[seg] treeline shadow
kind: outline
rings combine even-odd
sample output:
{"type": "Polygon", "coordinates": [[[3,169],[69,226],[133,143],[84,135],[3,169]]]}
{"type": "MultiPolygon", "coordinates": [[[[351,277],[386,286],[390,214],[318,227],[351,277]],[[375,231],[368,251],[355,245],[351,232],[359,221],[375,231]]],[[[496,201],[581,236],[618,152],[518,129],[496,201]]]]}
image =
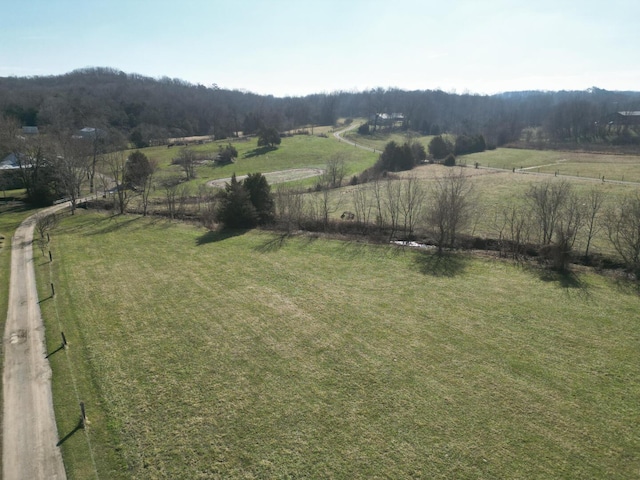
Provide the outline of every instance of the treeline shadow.
{"type": "Polygon", "coordinates": [[[566,290],[571,290],[587,296],[589,295],[589,287],[587,283],[583,281],[579,273],[569,270],[554,270],[554,269],[542,266],[528,266],[527,269],[541,280],[545,282],[554,283],[566,290]]]}
{"type": "Polygon", "coordinates": [[[468,257],[454,252],[443,252],[439,253],[429,252],[419,252],[415,257],[415,261],[421,274],[437,277],[453,277],[462,274],[466,269],[470,261],[468,257]]]}
{"type": "Polygon", "coordinates": [[[216,243],[222,241],[235,237],[240,236],[245,234],[247,230],[235,229],[223,229],[219,231],[210,230],[205,233],[196,239],[196,246],[200,246],[212,243],[216,243]]]}
{"type": "Polygon", "coordinates": [[[131,226],[133,224],[143,217],[131,217],[124,220],[115,220],[120,215],[110,215],[112,216],[105,217],[97,221],[101,226],[91,231],[86,234],[88,236],[101,235],[115,232],[131,226]]]}
{"type": "Polygon", "coordinates": [[[244,152],[243,158],[251,158],[267,154],[268,153],[277,150],[277,147],[265,146],[261,146],[263,147],[258,147],[245,153],[244,152]]]}

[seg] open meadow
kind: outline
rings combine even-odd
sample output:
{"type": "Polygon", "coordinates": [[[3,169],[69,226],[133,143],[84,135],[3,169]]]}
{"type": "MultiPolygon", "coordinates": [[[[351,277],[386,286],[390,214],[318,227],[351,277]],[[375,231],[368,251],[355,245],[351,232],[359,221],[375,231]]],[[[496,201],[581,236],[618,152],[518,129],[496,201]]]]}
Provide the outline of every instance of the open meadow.
{"type": "Polygon", "coordinates": [[[287,237],[256,231],[221,234],[190,225],[136,216],[110,216],[79,211],[51,232],[52,263],[36,262],[52,367],[56,416],[69,478],[622,478],[640,477],[640,351],[639,295],[636,286],[585,271],[566,276],[499,260],[458,254],[439,257],[428,252],[303,236],[287,237]],[[85,401],[90,424],[86,430],[77,430],[79,401],[85,401]],[[70,348],[59,351],[61,330],[66,334],[70,348]],[[56,284],[56,296],[50,299],[49,282],[56,284]]]}
{"type": "Polygon", "coordinates": [[[509,170],[514,169],[522,169],[535,173],[543,173],[555,175],[592,178],[610,180],[634,182],[640,182],[640,156],[577,152],[536,150],[508,148],[502,148],[473,154],[460,157],[460,160],[472,167],[476,162],[482,166],[509,170]]]}
{"type": "MultiPolygon", "coordinates": [[[[190,182],[194,187],[212,180],[231,177],[234,172],[239,176],[251,173],[265,173],[298,168],[311,168],[324,169],[330,157],[339,156],[344,160],[346,175],[354,175],[373,165],[377,158],[377,154],[338,142],[328,136],[321,137],[316,135],[296,135],[282,138],[282,143],[276,148],[258,147],[256,137],[224,140],[188,147],[198,154],[213,159],[221,147],[230,143],[238,150],[238,157],[233,164],[222,166],[213,166],[212,161],[207,161],[197,168],[197,178],[190,182]]],[[[148,158],[157,161],[160,168],[158,179],[184,175],[179,165],[171,165],[172,159],[178,156],[182,146],[169,147],[160,146],[140,149],[148,158]]],[[[310,186],[314,185],[317,179],[301,181],[301,185],[310,186]]]]}

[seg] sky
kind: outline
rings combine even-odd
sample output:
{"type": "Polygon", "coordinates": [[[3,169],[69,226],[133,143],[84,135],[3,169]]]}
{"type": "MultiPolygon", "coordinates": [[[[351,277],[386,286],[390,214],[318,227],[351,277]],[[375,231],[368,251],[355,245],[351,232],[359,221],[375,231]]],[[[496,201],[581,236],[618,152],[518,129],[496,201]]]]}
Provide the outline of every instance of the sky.
{"type": "Polygon", "coordinates": [[[0,77],[59,75],[84,67],[108,67],[155,78],[177,78],[195,84],[248,91],[282,97],[341,91],[363,91],[378,87],[483,94],[529,90],[584,90],[593,86],[609,90],[640,90],[640,0],[438,0],[226,0],[45,0],[3,1],[0,10],[0,77]]]}

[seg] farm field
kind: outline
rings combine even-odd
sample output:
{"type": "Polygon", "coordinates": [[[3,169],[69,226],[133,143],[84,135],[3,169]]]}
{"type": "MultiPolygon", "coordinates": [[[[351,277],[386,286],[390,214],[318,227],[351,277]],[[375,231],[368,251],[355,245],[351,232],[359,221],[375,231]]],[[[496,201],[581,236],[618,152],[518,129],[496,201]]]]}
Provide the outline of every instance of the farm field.
{"type": "MultiPolygon", "coordinates": [[[[324,168],[330,157],[340,154],[344,160],[347,175],[353,175],[371,166],[377,158],[377,154],[353,147],[336,141],[332,138],[313,135],[294,135],[296,136],[282,138],[282,142],[277,148],[257,147],[257,138],[251,138],[241,141],[232,141],[224,140],[190,147],[197,153],[212,156],[217,155],[219,146],[226,146],[229,142],[238,150],[238,157],[235,163],[215,168],[209,164],[197,167],[197,178],[189,182],[194,186],[206,183],[211,180],[230,177],[234,172],[238,175],[260,172],[265,173],[298,168],[324,168]]],[[[172,159],[178,156],[181,146],[172,147],[160,146],[140,149],[150,159],[155,159],[160,166],[159,179],[171,176],[183,176],[181,168],[177,165],[171,165],[172,159]]],[[[316,180],[309,179],[299,184],[311,187],[316,180]]]]}
{"type": "MultiPolygon", "coordinates": [[[[526,171],[522,173],[516,171],[466,167],[447,167],[429,164],[419,166],[410,171],[399,172],[395,175],[402,179],[410,177],[416,178],[428,196],[433,190],[435,181],[451,172],[461,172],[469,177],[472,187],[471,202],[473,206],[472,220],[461,233],[469,235],[496,238],[498,234],[496,224],[503,212],[515,205],[524,204],[526,191],[533,185],[548,181],[561,182],[563,178],[526,171]]],[[[603,193],[606,207],[612,206],[621,201],[624,196],[634,195],[638,190],[638,186],[611,182],[603,182],[588,178],[569,178],[574,193],[585,197],[592,188],[603,193]]],[[[343,211],[355,211],[354,194],[356,190],[365,189],[369,190],[369,197],[373,203],[373,184],[363,184],[330,191],[330,202],[331,218],[338,221],[343,211]]],[[[605,230],[601,228],[596,235],[593,246],[596,251],[610,255],[614,254],[609,244],[605,230]]],[[[309,203],[322,201],[321,195],[313,193],[307,196],[309,203]]],[[[583,248],[583,238],[579,237],[575,246],[577,252],[583,248]]],[[[425,232],[425,222],[419,222],[417,230],[425,232]]],[[[603,208],[602,212],[603,216],[607,208],[603,208]]]]}
{"type": "Polygon", "coordinates": [[[63,220],[51,234],[54,263],[36,263],[50,352],[57,350],[62,329],[71,348],[51,354],[56,414],[69,478],[131,478],[633,478],[640,474],[640,439],[637,428],[640,409],[639,302],[637,288],[585,271],[566,277],[494,259],[455,255],[440,258],[425,252],[304,236],[287,238],[257,231],[221,234],[184,224],[133,216],[114,217],[82,212],[63,220]],[[90,426],[84,431],[76,431],[79,399],[86,402],[90,426]],[[46,299],[50,280],[56,284],[56,299],[46,299]]]}
{"type": "Polygon", "coordinates": [[[477,162],[482,166],[511,170],[515,168],[517,170],[522,168],[533,172],[571,176],[595,178],[605,177],[605,180],[640,182],[640,156],[554,151],[547,151],[505,148],[498,149],[459,157],[460,160],[471,166],[477,162]]]}

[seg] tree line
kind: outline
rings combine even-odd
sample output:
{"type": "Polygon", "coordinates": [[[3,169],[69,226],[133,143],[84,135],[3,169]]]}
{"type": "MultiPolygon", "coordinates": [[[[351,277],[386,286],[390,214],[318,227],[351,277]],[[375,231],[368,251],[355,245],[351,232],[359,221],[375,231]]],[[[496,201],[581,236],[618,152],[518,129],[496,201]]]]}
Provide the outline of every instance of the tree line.
{"type": "Polygon", "coordinates": [[[536,128],[525,137],[531,141],[640,145],[637,125],[623,125],[610,116],[617,111],[640,111],[640,92],[615,92],[594,88],[584,91],[536,92],[515,92],[492,95],[459,94],[437,90],[406,90],[377,88],[361,92],[342,91],[284,98],[210,86],[196,85],[177,79],[163,78],[155,79],[107,68],[86,68],[58,76],[20,78],[16,77],[0,77],[0,114],[15,119],[22,125],[35,125],[48,130],[77,129],[88,126],[101,128],[114,136],[119,135],[137,147],[174,137],[209,135],[219,139],[243,134],[253,134],[270,127],[280,132],[310,125],[333,125],[338,118],[374,118],[373,129],[377,128],[375,120],[380,113],[400,113],[400,128],[428,134],[482,135],[488,145],[498,146],[521,139],[526,128],[536,128]]]}
{"type": "Polygon", "coordinates": [[[419,240],[435,247],[440,253],[457,248],[495,249],[500,255],[517,260],[533,256],[539,258],[558,271],[568,271],[572,262],[591,264],[616,262],[593,252],[593,240],[598,237],[602,248],[605,239],[611,249],[617,253],[625,268],[640,279],[640,194],[627,194],[621,201],[608,202],[604,191],[596,185],[584,192],[578,192],[570,182],[555,178],[532,184],[506,206],[498,208],[483,204],[481,193],[476,190],[468,170],[463,167],[454,167],[432,181],[424,181],[411,174],[401,179],[392,174],[382,175],[349,191],[349,195],[328,196],[330,185],[327,181],[316,194],[278,188],[275,194],[275,220],[284,231],[309,230],[338,231],[393,240],[419,240]],[[481,223],[490,234],[480,237],[473,234],[481,223]],[[338,219],[337,214],[345,208],[350,208],[338,219]]]}
{"type": "MultiPolygon", "coordinates": [[[[203,184],[196,188],[185,182],[194,171],[197,157],[188,147],[181,150],[176,158],[183,168],[184,177],[157,177],[157,164],[139,151],[110,150],[97,135],[87,138],[75,138],[71,135],[20,137],[18,123],[9,121],[0,126],[0,140],[18,142],[15,150],[29,153],[20,157],[24,186],[34,201],[51,202],[54,198],[63,197],[71,202],[72,214],[86,184],[92,193],[102,192],[104,197],[99,203],[119,212],[161,213],[173,218],[198,219],[209,227],[242,228],[270,225],[283,231],[339,231],[389,240],[421,240],[433,245],[442,253],[449,249],[470,246],[496,249],[503,255],[518,259],[533,253],[548,262],[555,269],[566,270],[572,261],[593,262],[593,238],[605,238],[629,270],[640,276],[640,195],[628,195],[620,201],[607,203],[604,192],[596,186],[581,194],[567,181],[555,178],[533,184],[501,210],[494,210],[490,219],[466,167],[453,167],[432,182],[421,180],[411,173],[400,179],[395,172],[409,170],[427,156],[421,144],[389,142],[372,170],[346,180],[345,157],[339,153],[330,157],[315,188],[302,191],[279,187],[273,192],[265,177],[259,173],[250,174],[240,182],[234,175],[224,190],[217,192],[203,184]],[[468,240],[479,223],[490,226],[490,236],[468,240]],[[335,195],[334,190],[352,184],[347,193],[335,195]],[[576,252],[577,243],[584,249],[576,252]]],[[[220,146],[221,153],[234,149],[220,146]]]]}

